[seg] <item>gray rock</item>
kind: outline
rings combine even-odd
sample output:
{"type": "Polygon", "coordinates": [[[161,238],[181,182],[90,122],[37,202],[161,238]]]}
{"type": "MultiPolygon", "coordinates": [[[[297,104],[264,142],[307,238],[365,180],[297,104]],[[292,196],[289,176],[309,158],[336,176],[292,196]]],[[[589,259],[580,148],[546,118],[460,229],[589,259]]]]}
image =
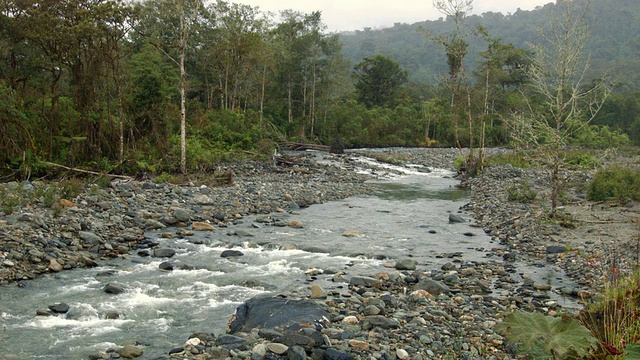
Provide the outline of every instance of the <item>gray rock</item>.
{"type": "Polygon", "coordinates": [[[86,231],[80,231],[79,233],[79,237],[87,243],[93,245],[94,245],[98,244],[102,242],[102,240],[99,236],[92,232],[86,231]]]}
{"type": "Polygon", "coordinates": [[[104,293],[115,294],[120,294],[126,291],[123,285],[114,283],[108,283],[103,289],[104,293]]]}
{"type": "Polygon", "coordinates": [[[208,196],[203,194],[199,195],[195,195],[193,199],[196,204],[201,205],[215,205],[215,200],[208,196]]]}
{"type": "Polygon", "coordinates": [[[271,328],[283,332],[294,332],[311,324],[325,324],[330,315],[315,302],[310,300],[294,300],[281,298],[260,296],[250,299],[238,307],[234,316],[228,324],[229,333],[234,334],[240,332],[245,332],[249,333],[253,328],[271,328]]]}
{"type": "Polygon", "coordinates": [[[164,258],[170,258],[174,256],[176,252],[174,249],[164,248],[158,248],[154,250],[154,255],[155,257],[164,258]]]}
{"type": "Polygon", "coordinates": [[[304,348],[298,345],[293,346],[289,347],[287,354],[287,359],[290,360],[306,360],[307,356],[304,348]]]}
{"type": "Polygon", "coordinates": [[[55,313],[66,313],[68,312],[70,308],[68,304],[64,303],[55,303],[57,304],[49,305],[48,308],[55,313]]]}
{"type": "Polygon", "coordinates": [[[147,219],[144,223],[145,227],[151,229],[162,229],[166,227],[166,225],[157,220],[153,219],[147,219]]]}
{"type": "Polygon", "coordinates": [[[173,264],[167,261],[160,263],[159,265],[159,269],[166,271],[172,271],[174,268],[173,264]]]}
{"type": "Polygon", "coordinates": [[[233,257],[237,257],[244,256],[244,253],[238,250],[226,250],[221,253],[220,257],[224,258],[233,257]]]}
{"type": "Polygon", "coordinates": [[[424,290],[435,296],[440,295],[444,293],[450,293],[451,289],[447,286],[437,281],[431,279],[425,278],[421,278],[418,283],[416,283],[413,287],[414,290],[424,290]]]}
{"type": "Polygon", "coordinates": [[[554,245],[550,245],[552,246],[547,246],[546,250],[547,254],[560,254],[566,252],[567,249],[566,246],[554,245]]]}
{"type": "Polygon", "coordinates": [[[458,215],[453,214],[449,214],[449,222],[452,223],[465,223],[466,221],[465,219],[458,215]]]}
{"type": "Polygon", "coordinates": [[[349,283],[354,286],[357,286],[372,287],[379,283],[379,280],[375,278],[363,276],[354,276],[350,279],[349,283]]]}
{"type": "Polygon", "coordinates": [[[186,222],[190,221],[191,213],[191,211],[185,209],[179,208],[175,208],[172,213],[173,216],[177,221],[186,222]]]}
{"type": "Polygon", "coordinates": [[[117,351],[120,356],[127,359],[134,358],[136,358],[142,356],[144,352],[142,348],[134,345],[125,345],[117,351]]]}
{"type": "Polygon", "coordinates": [[[395,268],[398,270],[415,270],[417,265],[416,261],[412,259],[403,259],[399,261],[396,264],[395,268]]]}
{"type": "Polygon", "coordinates": [[[362,322],[370,324],[371,327],[379,327],[383,329],[396,329],[400,327],[400,323],[396,320],[380,315],[373,315],[371,316],[367,316],[363,317],[362,322]]]}

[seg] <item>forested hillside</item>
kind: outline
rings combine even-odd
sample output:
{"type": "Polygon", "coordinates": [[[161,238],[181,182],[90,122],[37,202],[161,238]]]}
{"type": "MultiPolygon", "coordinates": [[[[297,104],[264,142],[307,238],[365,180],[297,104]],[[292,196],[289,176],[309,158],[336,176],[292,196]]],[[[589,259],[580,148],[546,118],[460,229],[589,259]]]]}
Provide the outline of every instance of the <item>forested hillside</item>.
{"type": "MultiPolygon", "coordinates": [[[[450,18],[407,24],[396,23],[394,27],[378,30],[367,29],[339,34],[344,46],[343,52],[348,59],[356,63],[367,57],[383,54],[395,59],[405,68],[409,70],[410,80],[438,84],[448,71],[444,51],[430,40],[427,34],[438,34],[451,32],[455,26],[450,18]]],[[[593,0],[589,13],[592,23],[592,33],[585,50],[586,54],[591,54],[592,72],[595,76],[610,71],[618,81],[619,91],[635,91],[640,84],[640,2],[632,0],[593,0]]],[[[537,28],[545,26],[548,10],[556,5],[550,1],[548,4],[531,11],[519,10],[511,14],[489,12],[478,15],[469,15],[466,20],[466,25],[471,32],[478,25],[484,26],[493,37],[499,38],[501,42],[525,49],[538,38],[537,28]]],[[[481,60],[479,54],[486,46],[481,37],[472,35],[469,39],[469,51],[466,61],[467,68],[475,68],[481,60]]]]}
{"type": "Polygon", "coordinates": [[[594,0],[585,19],[578,16],[567,24],[577,26],[568,45],[545,43],[535,28],[562,33],[562,16],[568,10],[579,15],[587,0],[564,1],[533,11],[519,11],[511,15],[494,14],[472,15],[462,8],[438,21],[344,34],[327,33],[320,11],[304,14],[286,10],[274,17],[253,7],[220,0],[213,3],[196,0],[148,0],[144,1],[70,0],[46,1],[2,1],[0,8],[0,159],[2,179],[23,178],[50,173],[61,165],[105,173],[172,172],[211,171],[222,161],[244,156],[270,156],[284,139],[352,147],[403,146],[538,146],[551,142],[603,147],[640,142],[640,102],[636,85],[640,75],[640,4],[632,0],[594,0]],[[562,71],[561,88],[555,88],[553,68],[563,63],[559,51],[571,50],[571,72],[562,71]],[[571,111],[554,108],[569,90],[571,111]],[[553,137],[539,129],[540,120],[557,127],[553,137]],[[581,27],[583,23],[592,27],[592,33],[581,27]],[[584,50],[581,37],[588,34],[584,50]],[[535,136],[523,139],[526,130],[535,136]]]}

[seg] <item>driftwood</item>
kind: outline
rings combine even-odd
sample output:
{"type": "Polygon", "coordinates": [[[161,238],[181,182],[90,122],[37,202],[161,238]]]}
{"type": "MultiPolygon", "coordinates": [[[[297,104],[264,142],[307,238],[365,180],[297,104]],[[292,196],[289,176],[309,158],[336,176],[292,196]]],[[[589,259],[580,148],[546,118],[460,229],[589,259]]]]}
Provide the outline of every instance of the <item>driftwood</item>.
{"type": "Polygon", "coordinates": [[[104,175],[116,178],[125,179],[133,179],[131,176],[119,175],[105,173],[101,173],[93,171],[75,168],[73,168],[51,162],[41,161],[41,163],[48,165],[62,168],[71,171],[83,173],[95,175],[102,176],[104,175]]]}
{"type": "Polygon", "coordinates": [[[316,144],[303,143],[299,142],[293,142],[289,143],[286,143],[283,147],[289,150],[299,151],[304,150],[313,150],[329,152],[329,146],[316,144]]]}

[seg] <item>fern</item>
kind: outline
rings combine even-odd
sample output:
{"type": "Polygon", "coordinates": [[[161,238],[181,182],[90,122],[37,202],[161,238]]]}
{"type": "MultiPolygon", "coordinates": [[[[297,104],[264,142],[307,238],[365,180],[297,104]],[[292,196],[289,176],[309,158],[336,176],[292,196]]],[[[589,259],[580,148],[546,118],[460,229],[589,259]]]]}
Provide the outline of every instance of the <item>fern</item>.
{"type": "Polygon", "coordinates": [[[529,313],[517,311],[508,315],[503,322],[496,326],[496,331],[504,332],[507,342],[511,344],[517,344],[519,351],[529,355],[535,354],[535,359],[563,359],[575,357],[580,358],[587,356],[591,350],[597,347],[599,343],[597,339],[592,336],[588,329],[575,319],[566,316],[560,317],[554,317],[546,316],[540,313],[529,313]]]}

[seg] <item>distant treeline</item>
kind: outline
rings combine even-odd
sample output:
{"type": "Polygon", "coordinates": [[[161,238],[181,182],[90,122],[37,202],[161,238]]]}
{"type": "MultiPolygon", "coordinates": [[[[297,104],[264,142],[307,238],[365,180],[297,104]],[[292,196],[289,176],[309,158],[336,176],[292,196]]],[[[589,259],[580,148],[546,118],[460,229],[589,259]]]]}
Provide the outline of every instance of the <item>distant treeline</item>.
{"type": "MultiPolygon", "coordinates": [[[[466,17],[465,22],[471,30],[482,22],[486,33],[468,37],[469,55],[465,59],[468,107],[460,108],[451,102],[452,87],[446,84],[451,68],[445,49],[434,45],[435,35],[453,31],[449,20],[403,25],[380,31],[366,30],[352,35],[327,33],[320,12],[306,14],[285,10],[275,18],[252,7],[220,1],[207,5],[199,0],[149,0],[141,2],[94,0],[65,0],[57,1],[4,1],[0,13],[0,162],[4,179],[26,177],[50,171],[46,162],[104,172],[178,171],[182,152],[186,152],[188,171],[214,169],[219,162],[241,156],[269,156],[281,140],[292,139],[329,144],[338,137],[348,146],[440,146],[471,145],[482,136],[485,146],[506,145],[510,143],[509,117],[530,106],[525,67],[533,59],[523,42],[534,40],[538,11],[520,11],[508,17],[497,13],[466,17]],[[461,132],[455,118],[481,118],[486,127],[461,132]],[[181,129],[185,129],[185,148],[181,150],[181,129]]],[[[639,22],[635,21],[640,3],[618,0],[615,7],[602,0],[593,5],[601,17],[608,17],[609,37],[594,35],[595,49],[606,43],[609,57],[593,56],[594,71],[616,67],[623,57],[628,70],[635,69],[639,22]],[[614,30],[628,26],[614,36],[614,30]]],[[[625,142],[624,133],[637,143],[640,125],[637,89],[629,84],[639,72],[629,71],[616,94],[610,98],[595,124],[609,127],[589,127],[580,141],[612,143],[606,136],[625,142]]],[[[600,34],[604,23],[597,19],[594,34],[600,34]]]]}

